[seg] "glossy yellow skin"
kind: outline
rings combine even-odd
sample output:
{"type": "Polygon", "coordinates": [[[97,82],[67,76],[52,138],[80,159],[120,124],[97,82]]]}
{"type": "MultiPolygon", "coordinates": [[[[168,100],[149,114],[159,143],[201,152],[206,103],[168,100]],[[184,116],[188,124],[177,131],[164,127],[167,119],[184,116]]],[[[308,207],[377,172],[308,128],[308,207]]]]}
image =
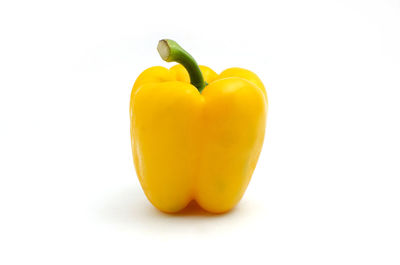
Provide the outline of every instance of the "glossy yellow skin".
{"type": "Polygon", "coordinates": [[[182,210],[190,201],[195,200],[206,211],[217,213],[225,212],[233,208],[243,196],[255,167],[262,147],[266,123],[267,105],[267,96],[263,84],[255,74],[247,70],[239,68],[231,68],[224,71],[219,75],[205,65],[200,67],[207,85],[201,94],[190,82],[189,75],[181,65],[176,65],[169,69],[158,66],[147,69],[137,79],[132,90],[130,105],[132,151],[137,174],[145,194],[153,205],[161,211],[173,213],[182,210]]]}

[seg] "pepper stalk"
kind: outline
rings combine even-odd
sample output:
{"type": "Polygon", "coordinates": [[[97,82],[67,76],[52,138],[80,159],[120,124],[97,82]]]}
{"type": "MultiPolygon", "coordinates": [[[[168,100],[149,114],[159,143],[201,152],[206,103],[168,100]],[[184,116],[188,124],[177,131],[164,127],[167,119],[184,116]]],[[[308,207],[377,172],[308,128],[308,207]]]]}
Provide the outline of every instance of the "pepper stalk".
{"type": "Polygon", "coordinates": [[[163,39],[159,41],[157,48],[158,52],[163,60],[167,62],[176,62],[182,64],[185,68],[189,74],[191,84],[197,88],[200,94],[207,84],[204,80],[203,76],[199,67],[197,63],[193,57],[178,44],[174,41],[169,39],[163,39]]]}

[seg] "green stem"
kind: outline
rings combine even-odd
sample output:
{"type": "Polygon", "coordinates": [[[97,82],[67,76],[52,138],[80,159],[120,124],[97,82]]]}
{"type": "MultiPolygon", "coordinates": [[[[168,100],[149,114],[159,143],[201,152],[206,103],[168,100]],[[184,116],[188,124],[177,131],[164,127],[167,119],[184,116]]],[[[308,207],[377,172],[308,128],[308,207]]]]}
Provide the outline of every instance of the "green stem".
{"type": "Polygon", "coordinates": [[[157,49],[162,59],[167,62],[176,62],[182,64],[186,69],[189,74],[191,84],[197,88],[200,93],[206,85],[203,76],[199,67],[194,58],[180,46],[174,40],[164,39],[159,41],[157,49]]]}

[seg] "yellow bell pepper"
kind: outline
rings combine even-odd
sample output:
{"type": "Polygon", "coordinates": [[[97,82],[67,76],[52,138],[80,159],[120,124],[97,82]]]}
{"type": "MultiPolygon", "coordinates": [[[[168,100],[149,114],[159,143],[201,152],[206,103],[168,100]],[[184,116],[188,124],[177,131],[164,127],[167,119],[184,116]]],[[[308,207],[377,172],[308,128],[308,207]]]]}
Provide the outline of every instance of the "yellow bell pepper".
{"type": "Polygon", "coordinates": [[[267,94],[261,81],[253,72],[239,68],[229,68],[218,75],[207,66],[198,66],[195,60],[173,40],[160,40],[158,47],[159,52],[164,61],[181,63],[169,69],[159,66],[152,67],[141,73],[134,84],[131,95],[130,108],[132,149],[136,172],[144,192],[151,203],[161,211],[172,213],[182,210],[194,199],[206,212],[221,213],[230,210],[239,202],[247,187],[257,162],[262,147],[266,123],[267,105],[267,94]]]}

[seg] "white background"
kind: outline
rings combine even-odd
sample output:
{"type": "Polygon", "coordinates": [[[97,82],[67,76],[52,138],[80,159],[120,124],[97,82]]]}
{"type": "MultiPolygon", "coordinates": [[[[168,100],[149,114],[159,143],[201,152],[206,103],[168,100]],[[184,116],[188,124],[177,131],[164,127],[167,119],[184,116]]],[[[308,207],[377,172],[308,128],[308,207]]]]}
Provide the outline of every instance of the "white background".
{"type": "Polygon", "coordinates": [[[400,264],[400,2],[393,0],[357,1],[175,1],[171,0],[157,1],[9,1],[0,2],[0,264],[308,264],[400,264]],[[239,66],[255,71],[266,85],[270,104],[265,144],[258,165],[244,198],[235,210],[225,215],[210,216],[195,210],[178,215],[168,215],[158,212],[146,199],[135,176],[131,153],[129,125],[129,97],[133,82],[142,70],[154,65],[171,66],[160,59],[155,48],[160,38],[174,38],[201,63],[219,72],[228,67],[239,66]]]}

